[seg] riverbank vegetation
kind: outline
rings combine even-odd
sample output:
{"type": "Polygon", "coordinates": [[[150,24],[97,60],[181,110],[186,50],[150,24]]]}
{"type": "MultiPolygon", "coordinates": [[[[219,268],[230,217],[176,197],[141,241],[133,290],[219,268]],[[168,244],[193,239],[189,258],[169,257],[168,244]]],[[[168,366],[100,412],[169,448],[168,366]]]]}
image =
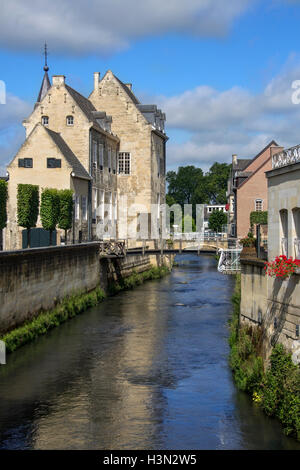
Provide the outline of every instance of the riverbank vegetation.
{"type": "MultiPolygon", "coordinates": [[[[7,352],[10,353],[22,346],[32,341],[38,337],[45,334],[50,330],[56,327],[79,314],[84,312],[88,309],[97,305],[105,299],[107,295],[100,287],[98,287],[90,292],[78,293],[68,297],[59,302],[54,308],[48,311],[41,311],[36,317],[2,336],[0,339],[5,342],[7,352]]],[[[118,282],[111,283],[108,290],[108,295],[113,295],[121,291],[131,289],[139,285],[148,280],[160,279],[171,271],[166,266],[154,267],[141,273],[134,272],[129,276],[118,282]]]]}
{"type": "Polygon", "coordinates": [[[250,394],[257,405],[261,407],[268,416],[277,418],[281,421],[285,433],[300,440],[300,373],[299,366],[293,364],[291,354],[287,353],[282,345],[278,344],[273,348],[268,367],[264,368],[261,352],[261,328],[255,328],[248,326],[240,326],[239,321],[241,293],[240,275],[237,275],[235,290],[232,300],[233,306],[233,313],[230,322],[230,333],[229,342],[231,350],[229,360],[236,384],[238,388],[250,394]]]}

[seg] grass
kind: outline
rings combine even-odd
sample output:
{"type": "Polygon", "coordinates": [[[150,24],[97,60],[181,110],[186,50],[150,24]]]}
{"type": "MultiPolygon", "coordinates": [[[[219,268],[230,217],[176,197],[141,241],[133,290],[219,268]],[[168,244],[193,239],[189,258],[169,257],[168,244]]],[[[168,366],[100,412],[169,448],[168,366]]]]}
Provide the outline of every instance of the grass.
{"type": "MultiPolygon", "coordinates": [[[[48,311],[42,311],[35,317],[21,326],[10,331],[0,338],[6,345],[7,352],[11,353],[22,346],[34,340],[38,337],[45,334],[50,330],[56,327],[79,314],[83,313],[88,309],[97,305],[105,299],[107,295],[100,287],[98,287],[90,292],[81,292],[65,298],[52,309],[48,311]]],[[[170,272],[168,268],[164,266],[162,267],[154,267],[144,272],[140,273],[133,272],[130,276],[112,284],[109,289],[108,295],[113,295],[121,291],[131,289],[139,285],[148,280],[159,279],[170,272]]]]}

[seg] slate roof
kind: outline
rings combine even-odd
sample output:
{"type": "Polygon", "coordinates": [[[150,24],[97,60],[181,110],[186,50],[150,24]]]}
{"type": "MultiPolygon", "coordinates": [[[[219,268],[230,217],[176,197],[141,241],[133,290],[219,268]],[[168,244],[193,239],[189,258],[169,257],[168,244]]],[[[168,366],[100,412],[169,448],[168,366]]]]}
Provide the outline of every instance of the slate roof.
{"type": "Polygon", "coordinates": [[[76,177],[87,179],[92,179],[88,173],[78,159],[64,140],[61,135],[51,130],[44,126],[44,128],[47,132],[54,142],[66,159],[70,165],[76,177]]]}
{"type": "Polygon", "coordinates": [[[236,171],[243,171],[252,161],[252,159],[237,159],[237,163],[235,164],[233,164],[233,170],[236,171]]]}
{"type": "Polygon", "coordinates": [[[44,97],[47,93],[48,91],[51,87],[51,85],[47,71],[45,71],[45,72],[42,83],[37,100],[37,102],[41,102],[44,97]]]}

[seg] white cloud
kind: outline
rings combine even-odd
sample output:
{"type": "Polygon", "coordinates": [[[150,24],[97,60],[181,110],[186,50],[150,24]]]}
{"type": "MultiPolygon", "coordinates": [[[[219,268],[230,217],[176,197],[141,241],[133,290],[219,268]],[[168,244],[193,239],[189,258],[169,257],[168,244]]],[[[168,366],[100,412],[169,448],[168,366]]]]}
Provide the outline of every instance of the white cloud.
{"type": "Polygon", "coordinates": [[[17,151],[25,137],[25,132],[21,124],[22,120],[29,115],[32,110],[32,105],[17,97],[9,93],[6,95],[6,104],[0,104],[0,175],[5,174],[5,168],[17,151]]]}
{"type": "Polygon", "coordinates": [[[250,4],[250,0],[232,0],[224,5],[224,0],[172,0],[166,3],[159,0],[91,0],[87,2],[83,0],[54,0],[45,3],[38,0],[11,0],[7,2],[2,2],[0,20],[0,45],[10,48],[36,50],[46,39],[51,45],[52,50],[78,54],[94,52],[105,53],[114,51],[127,47],[134,39],[143,37],[175,32],[208,37],[218,37],[226,34],[233,21],[246,10],[250,4]]]}
{"type": "Polygon", "coordinates": [[[207,168],[215,161],[230,162],[232,153],[236,153],[241,157],[252,157],[272,140],[285,147],[300,144],[300,105],[292,104],[292,84],[294,80],[300,80],[300,67],[295,66],[286,68],[268,84],[262,92],[255,94],[246,89],[235,87],[222,92],[207,86],[201,86],[172,97],[155,97],[153,101],[158,102],[167,115],[167,126],[172,129],[183,129],[189,133],[190,137],[184,142],[177,143],[170,141],[168,145],[168,166],[172,168],[186,164],[194,164],[207,168]]]}

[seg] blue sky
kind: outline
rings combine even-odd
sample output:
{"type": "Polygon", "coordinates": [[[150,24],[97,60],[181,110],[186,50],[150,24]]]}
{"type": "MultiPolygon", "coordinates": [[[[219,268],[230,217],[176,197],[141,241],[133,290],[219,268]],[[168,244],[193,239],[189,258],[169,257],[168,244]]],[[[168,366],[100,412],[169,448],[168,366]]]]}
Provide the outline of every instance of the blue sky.
{"type": "Polygon", "coordinates": [[[300,106],[292,103],[292,82],[300,78],[300,44],[299,40],[300,0],[232,0],[228,2],[221,0],[172,0],[166,5],[157,0],[110,0],[73,0],[71,9],[69,0],[53,0],[49,6],[34,0],[11,0],[2,7],[0,22],[0,80],[6,81],[7,103],[0,105],[0,172],[5,172],[5,166],[15,154],[24,137],[21,122],[30,112],[37,96],[43,74],[43,42],[48,42],[50,74],[65,74],[69,84],[88,97],[92,87],[94,70],[103,74],[110,68],[122,81],[132,83],[135,94],[144,103],[157,103],[167,113],[167,131],[169,136],[167,162],[169,170],[185,164],[199,165],[206,171],[214,161],[230,161],[233,152],[242,157],[252,157],[272,139],[285,147],[300,144],[300,106]]]}

